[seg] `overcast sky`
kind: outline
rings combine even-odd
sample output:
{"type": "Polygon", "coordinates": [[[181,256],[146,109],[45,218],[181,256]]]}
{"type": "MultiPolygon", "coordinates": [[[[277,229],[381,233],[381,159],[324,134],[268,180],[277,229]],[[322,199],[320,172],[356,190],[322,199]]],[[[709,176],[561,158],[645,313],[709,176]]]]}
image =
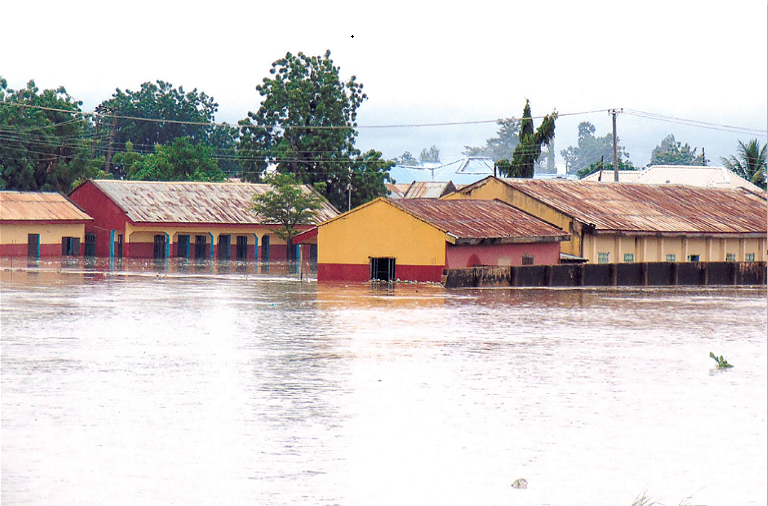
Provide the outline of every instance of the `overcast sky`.
{"type": "Polygon", "coordinates": [[[389,158],[436,144],[445,162],[460,158],[464,145],[482,145],[498,128],[494,123],[398,128],[365,128],[371,126],[486,121],[520,115],[528,97],[535,117],[557,110],[561,115],[556,127],[556,151],[576,144],[578,122],[591,121],[601,136],[611,131],[609,108],[625,108],[617,123],[619,136],[636,166],[646,165],[654,148],[668,133],[696,148],[703,146],[714,164],[736,151],[737,141],[757,138],[766,143],[768,83],[768,11],[765,0],[730,0],[726,2],[662,1],[624,2],[575,1],[527,2],[473,1],[440,5],[413,1],[368,2],[316,1],[270,2],[222,0],[214,2],[135,0],[124,3],[80,0],[45,2],[8,2],[3,8],[3,45],[0,54],[0,73],[15,90],[33,78],[41,89],[62,85],[90,111],[118,89],[138,90],[145,81],[162,80],[212,95],[219,104],[218,121],[236,122],[258,107],[260,97],[254,88],[268,73],[272,63],[289,51],[318,55],[329,49],[344,78],[355,74],[370,98],[360,107],[358,147],[379,149],[389,158]],[[641,111],[666,118],[645,119],[630,111],[641,111]],[[709,123],[709,128],[693,127],[688,121],[709,123]]]}

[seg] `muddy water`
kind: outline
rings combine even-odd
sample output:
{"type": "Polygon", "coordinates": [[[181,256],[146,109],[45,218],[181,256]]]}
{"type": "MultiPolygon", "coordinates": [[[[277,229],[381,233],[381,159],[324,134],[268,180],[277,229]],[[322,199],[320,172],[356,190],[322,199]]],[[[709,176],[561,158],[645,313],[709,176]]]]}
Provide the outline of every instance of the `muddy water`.
{"type": "Polygon", "coordinates": [[[498,290],[450,291],[427,285],[399,285],[392,289],[301,282],[290,269],[231,266],[79,265],[7,265],[1,274],[2,302],[2,505],[132,505],[136,504],[285,505],[628,505],[641,493],[663,504],[764,505],[767,497],[766,384],[766,289],[498,290]],[[709,351],[724,355],[736,367],[718,372],[709,351]],[[525,491],[510,486],[518,477],[529,481],[525,491]]]}

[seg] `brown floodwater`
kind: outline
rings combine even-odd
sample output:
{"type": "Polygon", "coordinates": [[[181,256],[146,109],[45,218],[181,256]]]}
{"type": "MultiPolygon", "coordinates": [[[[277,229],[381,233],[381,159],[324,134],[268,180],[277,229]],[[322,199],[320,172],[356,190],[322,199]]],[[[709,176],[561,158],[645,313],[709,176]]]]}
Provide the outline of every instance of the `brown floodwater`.
{"type": "Polygon", "coordinates": [[[2,397],[1,496],[2,505],[403,505],[629,505],[640,493],[662,504],[765,505],[768,494],[766,288],[542,289],[445,290],[435,285],[322,284],[299,277],[292,266],[240,264],[106,263],[13,262],[0,261],[2,397]],[[721,371],[708,353],[722,355],[736,367],[721,371]],[[529,481],[525,490],[510,487],[519,477],[529,481]]]}

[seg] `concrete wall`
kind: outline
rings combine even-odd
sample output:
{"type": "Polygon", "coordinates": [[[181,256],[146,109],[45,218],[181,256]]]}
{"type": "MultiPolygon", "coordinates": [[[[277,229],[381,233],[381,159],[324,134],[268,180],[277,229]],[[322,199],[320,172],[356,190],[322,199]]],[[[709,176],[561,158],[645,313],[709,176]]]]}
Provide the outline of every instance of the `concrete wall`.
{"type": "Polygon", "coordinates": [[[40,257],[48,257],[61,256],[62,250],[62,237],[78,238],[80,242],[80,256],[83,256],[85,231],[85,224],[28,223],[30,224],[0,224],[0,257],[26,257],[28,253],[28,234],[40,234],[40,257]]]}
{"type": "Polygon", "coordinates": [[[472,267],[481,265],[488,266],[503,266],[522,265],[523,256],[530,255],[533,259],[533,264],[558,264],[560,255],[560,243],[523,243],[496,245],[448,245],[446,252],[446,268],[453,268],[472,267]]]}
{"type": "Polygon", "coordinates": [[[727,285],[766,285],[766,261],[759,262],[662,262],[623,264],[570,264],[542,266],[484,267],[457,269],[448,269],[444,272],[442,281],[447,288],[476,287],[570,287],[593,286],[700,286],[727,285]]]}

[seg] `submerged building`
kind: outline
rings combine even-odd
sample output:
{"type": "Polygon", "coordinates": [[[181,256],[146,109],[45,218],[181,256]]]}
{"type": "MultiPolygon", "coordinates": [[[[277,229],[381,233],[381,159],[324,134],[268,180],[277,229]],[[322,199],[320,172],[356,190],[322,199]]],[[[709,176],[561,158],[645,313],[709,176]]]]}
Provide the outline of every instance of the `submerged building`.
{"type": "Polygon", "coordinates": [[[0,257],[27,257],[33,259],[44,257],[69,256],[82,256],[83,252],[82,245],[85,239],[85,227],[94,221],[89,215],[65,197],[57,193],[6,191],[0,191],[0,257]]]}
{"type": "Polygon", "coordinates": [[[557,264],[560,256],[560,241],[568,239],[567,233],[501,201],[467,200],[407,199],[394,200],[379,198],[320,224],[315,230],[305,233],[299,240],[306,243],[316,242],[318,246],[318,281],[364,281],[375,279],[387,281],[399,280],[439,282],[445,268],[490,265],[557,264]]]}
{"type": "MultiPolygon", "coordinates": [[[[278,224],[272,223],[250,210],[253,195],[270,191],[272,186],[264,184],[188,182],[161,182],[92,180],[84,183],[70,193],[69,198],[92,216],[94,220],[85,227],[86,255],[120,258],[160,258],[177,257],[197,259],[248,260],[280,260],[287,258],[287,244],[275,235],[278,224]]],[[[326,201],[318,216],[318,221],[331,219],[339,213],[326,201]]],[[[308,230],[312,225],[299,226],[308,230]]],[[[308,186],[303,191],[313,192],[308,186]]]]}

